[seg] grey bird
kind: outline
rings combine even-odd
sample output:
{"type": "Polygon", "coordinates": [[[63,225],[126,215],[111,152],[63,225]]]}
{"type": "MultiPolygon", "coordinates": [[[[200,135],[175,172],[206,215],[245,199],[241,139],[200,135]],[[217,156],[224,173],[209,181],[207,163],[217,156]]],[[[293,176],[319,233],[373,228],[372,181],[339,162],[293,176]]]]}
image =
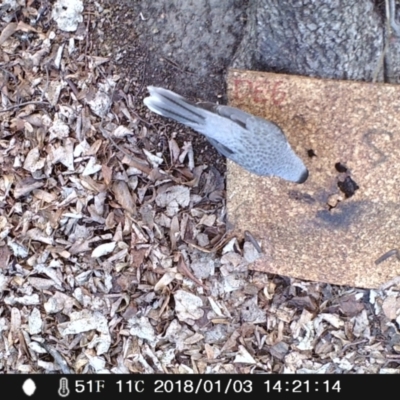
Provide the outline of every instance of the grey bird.
{"type": "Polygon", "coordinates": [[[187,126],[204,135],[209,141],[221,154],[235,162],[245,169],[255,174],[263,176],[277,176],[289,181],[300,183],[305,182],[308,176],[308,171],[301,159],[294,153],[281,129],[274,123],[232,107],[208,103],[192,103],[174,92],[161,88],[149,86],[150,97],[144,98],[144,104],[152,111],[162,116],[170,118],[187,126]]]}

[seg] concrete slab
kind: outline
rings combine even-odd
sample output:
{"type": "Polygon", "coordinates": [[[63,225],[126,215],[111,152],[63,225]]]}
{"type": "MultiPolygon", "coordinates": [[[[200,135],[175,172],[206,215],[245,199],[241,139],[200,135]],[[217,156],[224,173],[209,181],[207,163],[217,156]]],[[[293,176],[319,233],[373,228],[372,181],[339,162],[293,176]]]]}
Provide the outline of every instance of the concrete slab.
{"type": "Polygon", "coordinates": [[[253,265],[253,269],[302,279],[369,288],[375,288],[400,274],[400,262],[395,255],[395,249],[400,248],[400,86],[394,85],[317,79],[278,74],[231,70],[228,77],[228,94],[231,105],[273,121],[283,129],[292,147],[303,160],[310,171],[309,179],[301,185],[284,181],[278,178],[258,177],[247,172],[231,162],[228,163],[227,203],[229,220],[239,236],[248,230],[262,245],[263,257],[253,265]]]}

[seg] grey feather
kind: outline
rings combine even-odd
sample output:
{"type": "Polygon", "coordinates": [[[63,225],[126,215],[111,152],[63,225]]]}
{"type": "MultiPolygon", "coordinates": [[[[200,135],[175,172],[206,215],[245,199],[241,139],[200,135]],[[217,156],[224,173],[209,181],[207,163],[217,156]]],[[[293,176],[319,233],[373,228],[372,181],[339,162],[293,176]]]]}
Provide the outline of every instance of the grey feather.
{"type": "Polygon", "coordinates": [[[258,175],[267,176],[274,175],[293,182],[304,183],[308,176],[308,171],[301,159],[294,153],[281,129],[274,123],[252,115],[236,108],[208,103],[201,103],[195,104],[175,93],[166,89],[149,86],[150,97],[144,98],[144,104],[152,111],[158,114],[172,119],[188,126],[207,137],[211,144],[222,154],[247,170],[258,175]]]}

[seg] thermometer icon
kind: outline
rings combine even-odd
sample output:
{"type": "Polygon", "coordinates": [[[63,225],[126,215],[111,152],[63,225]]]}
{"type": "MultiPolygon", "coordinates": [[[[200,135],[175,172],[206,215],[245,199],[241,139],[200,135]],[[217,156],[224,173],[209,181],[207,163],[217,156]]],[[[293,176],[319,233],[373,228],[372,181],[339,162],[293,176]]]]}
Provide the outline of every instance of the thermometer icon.
{"type": "Polygon", "coordinates": [[[67,378],[64,377],[60,379],[60,384],[59,388],[58,393],[60,397],[67,397],[70,393],[70,391],[68,387],[68,382],[67,378]]]}

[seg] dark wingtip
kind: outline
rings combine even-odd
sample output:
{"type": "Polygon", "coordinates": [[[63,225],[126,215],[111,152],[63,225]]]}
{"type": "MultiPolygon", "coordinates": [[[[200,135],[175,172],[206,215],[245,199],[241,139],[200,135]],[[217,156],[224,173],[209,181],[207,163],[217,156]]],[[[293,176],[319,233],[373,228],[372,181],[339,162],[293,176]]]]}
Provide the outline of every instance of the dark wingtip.
{"type": "Polygon", "coordinates": [[[307,169],[305,169],[305,170],[300,177],[300,179],[296,182],[300,184],[301,184],[305,182],[307,179],[309,175],[309,173],[307,169]]]}

